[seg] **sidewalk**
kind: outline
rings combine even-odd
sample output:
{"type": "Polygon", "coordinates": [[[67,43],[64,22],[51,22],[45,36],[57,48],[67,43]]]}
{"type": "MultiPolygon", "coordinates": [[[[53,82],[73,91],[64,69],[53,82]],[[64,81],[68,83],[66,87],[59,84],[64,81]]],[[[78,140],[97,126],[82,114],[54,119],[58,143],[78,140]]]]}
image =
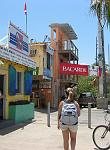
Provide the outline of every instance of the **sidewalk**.
{"type": "MultiPolygon", "coordinates": [[[[57,127],[57,112],[53,112],[52,111],[50,121],[51,119],[51,127],[47,127],[47,114],[39,111],[38,109],[36,112],[35,110],[35,119],[32,123],[28,124],[27,125],[22,123],[22,124],[17,125],[0,131],[0,150],[21,150],[19,149],[26,150],[47,150],[45,149],[52,150],[63,150],[63,144],[61,130],[58,130],[57,127]]],[[[85,110],[81,110],[81,116],[79,119],[79,128],[78,132],[77,141],[76,150],[94,150],[95,147],[92,141],[92,135],[93,129],[89,129],[87,123],[87,109],[83,109],[85,110]]],[[[100,121],[103,116],[103,111],[101,110],[96,110],[94,109],[92,114],[94,114],[93,119],[94,124],[92,124],[92,128],[94,128],[100,121]],[[99,122],[96,122],[96,120],[99,120],[99,122]]]]}

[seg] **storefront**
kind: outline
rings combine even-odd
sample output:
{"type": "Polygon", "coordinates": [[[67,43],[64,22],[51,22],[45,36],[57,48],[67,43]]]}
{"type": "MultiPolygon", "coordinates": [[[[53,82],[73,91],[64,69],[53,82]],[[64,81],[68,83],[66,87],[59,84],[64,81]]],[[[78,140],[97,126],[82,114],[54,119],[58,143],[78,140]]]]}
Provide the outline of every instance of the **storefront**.
{"type": "Polygon", "coordinates": [[[33,60],[29,58],[28,38],[28,36],[17,27],[10,22],[9,27],[8,39],[8,43],[7,46],[0,45],[0,90],[3,96],[0,100],[1,101],[0,106],[0,119],[4,120],[5,119],[11,119],[15,121],[15,123],[21,122],[30,119],[34,118],[34,104],[30,102],[30,97],[32,90],[32,70],[36,68],[36,64],[33,60]]]}

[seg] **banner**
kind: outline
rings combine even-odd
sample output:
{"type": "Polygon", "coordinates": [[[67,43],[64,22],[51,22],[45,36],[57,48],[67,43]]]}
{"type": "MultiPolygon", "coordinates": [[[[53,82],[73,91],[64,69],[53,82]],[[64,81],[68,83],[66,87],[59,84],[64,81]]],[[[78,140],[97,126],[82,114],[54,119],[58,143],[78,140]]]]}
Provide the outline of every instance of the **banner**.
{"type": "Polygon", "coordinates": [[[0,46],[0,58],[3,58],[11,61],[17,63],[31,68],[36,69],[37,63],[36,65],[36,61],[35,63],[31,58],[16,51],[14,51],[11,49],[4,48],[0,46]]]}
{"type": "Polygon", "coordinates": [[[60,74],[66,74],[77,75],[88,76],[88,65],[83,65],[75,64],[65,63],[61,63],[60,66],[60,74]]]}
{"type": "Polygon", "coordinates": [[[99,76],[100,77],[102,73],[102,68],[98,66],[89,66],[89,76],[99,76]]]}

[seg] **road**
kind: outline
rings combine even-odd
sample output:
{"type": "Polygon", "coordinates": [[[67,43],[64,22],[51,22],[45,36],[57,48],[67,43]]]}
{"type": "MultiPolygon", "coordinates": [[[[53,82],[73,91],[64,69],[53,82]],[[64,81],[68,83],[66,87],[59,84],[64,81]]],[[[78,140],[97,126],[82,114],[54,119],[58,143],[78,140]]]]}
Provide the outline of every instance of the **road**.
{"type": "MultiPolygon", "coordinates": [[[[35,119],[30,124],[29,122],[24,124],[24,123],[11,127],[8,128],[0,131],[0,150],[21,150],[19,149],[26,150],[47,150],[45,149],[52,150],[63,150],[63,144],[61,130],[58,130],[57,127],[57,111],[52,111],[50,115],[50,127],[47,126],[47,113],[45,113],[45,111],[38,109],[35,112],[35,119]]],[[[85,108],[81,110],[81,115],[79,119],[79,128],[77,138],[76,150],[95,150],[95,148],[94,144],[92,140],[92,134],[94,127],[98,125],[99,124],[103,124],[104,122],[104,111],[102,110],[98,110],[95,108],[92,109],[92,118],[91,125],[92,129],[88,128],[88,110],[89,109],[85,108]]]]}

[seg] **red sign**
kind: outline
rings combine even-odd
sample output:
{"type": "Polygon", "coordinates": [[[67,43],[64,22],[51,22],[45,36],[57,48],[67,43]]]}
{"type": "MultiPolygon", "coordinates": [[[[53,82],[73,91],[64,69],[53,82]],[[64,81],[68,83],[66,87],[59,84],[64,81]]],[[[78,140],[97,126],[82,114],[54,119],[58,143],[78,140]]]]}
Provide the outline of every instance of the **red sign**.
{"type": "Polygon", "coordinates": [[[88,65],[84,65],[74,64],[65,63],[61,63],[60,66],[60,74],[66,74],[77,75],[88,76],[88,65]]]}

